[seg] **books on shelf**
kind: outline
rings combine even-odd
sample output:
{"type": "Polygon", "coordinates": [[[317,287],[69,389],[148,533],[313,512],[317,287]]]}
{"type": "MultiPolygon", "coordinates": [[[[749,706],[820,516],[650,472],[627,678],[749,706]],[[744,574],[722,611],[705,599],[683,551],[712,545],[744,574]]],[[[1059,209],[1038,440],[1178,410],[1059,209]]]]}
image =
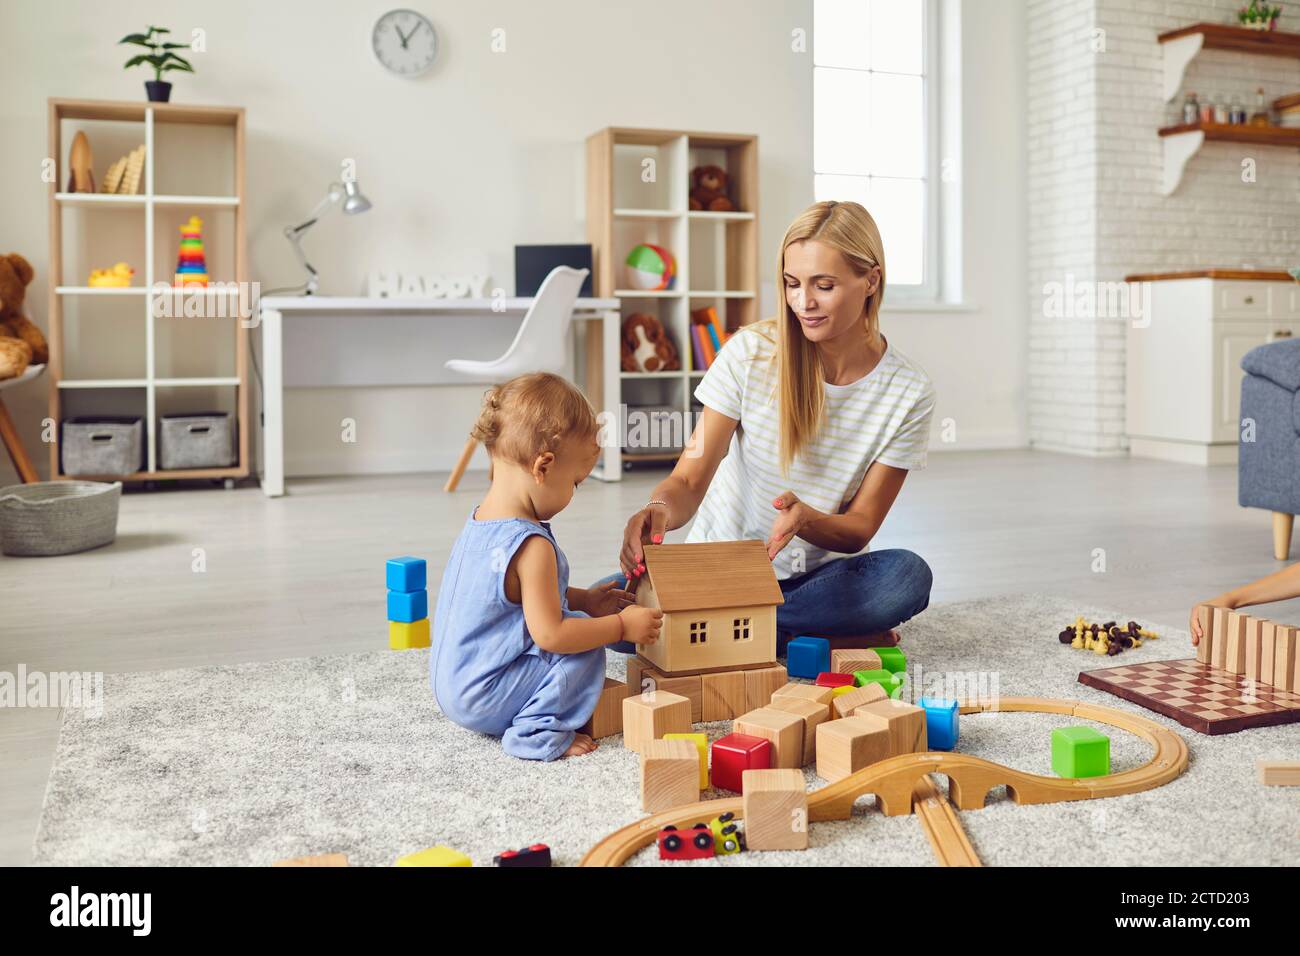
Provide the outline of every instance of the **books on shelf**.
{"type": "Polygon", "coordinates": [[[693,354],[693,368],[700,370],[708,369],[716,356],[731,335],[725,328],[713,306],[692,311],[690,328],[693,354]]]}

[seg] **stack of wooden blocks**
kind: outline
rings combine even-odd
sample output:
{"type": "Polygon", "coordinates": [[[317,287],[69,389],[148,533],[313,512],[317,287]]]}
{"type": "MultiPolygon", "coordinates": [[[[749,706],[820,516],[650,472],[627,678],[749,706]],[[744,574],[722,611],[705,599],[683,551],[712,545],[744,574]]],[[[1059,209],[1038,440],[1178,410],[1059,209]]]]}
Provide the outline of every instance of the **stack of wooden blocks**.
{"type": "Polygon", "coordinates": [[[1297,652],[1300,635],[1296,627],[1276,623],[1219,607],[1202,606],[1197,609],[1203,635],[1197,647],[1198,662],[1286,691],[1300,692],[1300,656],[1297,652]]]}

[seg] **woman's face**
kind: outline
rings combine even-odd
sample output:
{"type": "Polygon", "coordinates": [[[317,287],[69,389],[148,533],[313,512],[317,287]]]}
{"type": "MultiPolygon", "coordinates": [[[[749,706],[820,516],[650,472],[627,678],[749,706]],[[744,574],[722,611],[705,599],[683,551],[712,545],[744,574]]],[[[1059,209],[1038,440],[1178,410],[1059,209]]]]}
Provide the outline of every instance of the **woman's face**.
{"type": "Polygon", "coordinates": [[[816,240],[801,240],[787,245],[784,256],[784,276],[786,301],[797,319],[806,338],[814,342],[823,342],[852,331],[862,332],[867,298],[877,290],[880,279],[880,268],[874,267],[862,276],[856,276],[845,257],[834,247],[816,240]]]}

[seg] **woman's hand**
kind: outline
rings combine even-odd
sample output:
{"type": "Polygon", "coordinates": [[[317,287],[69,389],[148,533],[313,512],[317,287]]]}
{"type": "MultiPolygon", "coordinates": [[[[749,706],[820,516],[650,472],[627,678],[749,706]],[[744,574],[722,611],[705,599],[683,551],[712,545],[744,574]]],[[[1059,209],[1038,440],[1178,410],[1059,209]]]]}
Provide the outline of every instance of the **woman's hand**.
{"type": "Polygon", "coordinates": [[[1210,607],[1220,607],[1233,610],[1237,605],[1225,596],[1220,596],[1209,600],[1200,602],[1192,606],[1190,617],[1189,629],[1192,646],[1197,646],[1203,636],[1203,632],[1199,618],[1198,609],[1203,606],[1210,607]]]}
{"type": "Polygon", "coordinates": [[[647,505],[632,515],[625,528],[623,544],[620,554],[620,568],[630,581],[640,577],[645,571],[643,545],[647,543],[662,544],[668,522],[668,507],[660,502],[647,505]]]}
{"type": "Polygon", "coordinates": [[[787,491],[772,501],[778,515],[773,523],[767,542],[768,559],[772,561],[805,526],[820,516],[818,512],[798,499],[792,491],[787,491]]]}
{"type": "Polygon", "coordinates": [[[617,582],[610,581],[593,588],[586,589],[586,595],[582,609],[592,617],[600,617],[618,613],[624,608],[635,603],[635,596],[630,592],[616,587],[617,582]]]}

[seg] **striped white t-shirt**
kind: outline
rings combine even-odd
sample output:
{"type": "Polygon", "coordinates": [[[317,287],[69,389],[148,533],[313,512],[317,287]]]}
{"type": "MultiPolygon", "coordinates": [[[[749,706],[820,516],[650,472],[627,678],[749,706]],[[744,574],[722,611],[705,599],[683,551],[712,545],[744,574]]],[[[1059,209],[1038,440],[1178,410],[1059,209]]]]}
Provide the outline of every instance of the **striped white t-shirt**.
{"type": "MultiPolygon", "coordinates": [[[[749,327],[738,332],[725,344],[695,391],[696,398],[707,407],[740,421],[729,449],[703,499],[686,540],[693,542],[768,538],[778,513],[771,501],[788,489],[816,510],[831,514],[843,512],[856,494],[871,463],[878,461],[904,470],[925,467],[935,392],[925,371],[888,344],[877,366],[863,378],[844,386],[824,383],[825,405],[820,435],[798,455],[784,477],[780,470],[777,374],[772,359],[776,344],[761,331],[749,327]]],[[[773,561],[778,580],[799,576],[841,555],[818,548],[796,536],[773,561]]]]}

